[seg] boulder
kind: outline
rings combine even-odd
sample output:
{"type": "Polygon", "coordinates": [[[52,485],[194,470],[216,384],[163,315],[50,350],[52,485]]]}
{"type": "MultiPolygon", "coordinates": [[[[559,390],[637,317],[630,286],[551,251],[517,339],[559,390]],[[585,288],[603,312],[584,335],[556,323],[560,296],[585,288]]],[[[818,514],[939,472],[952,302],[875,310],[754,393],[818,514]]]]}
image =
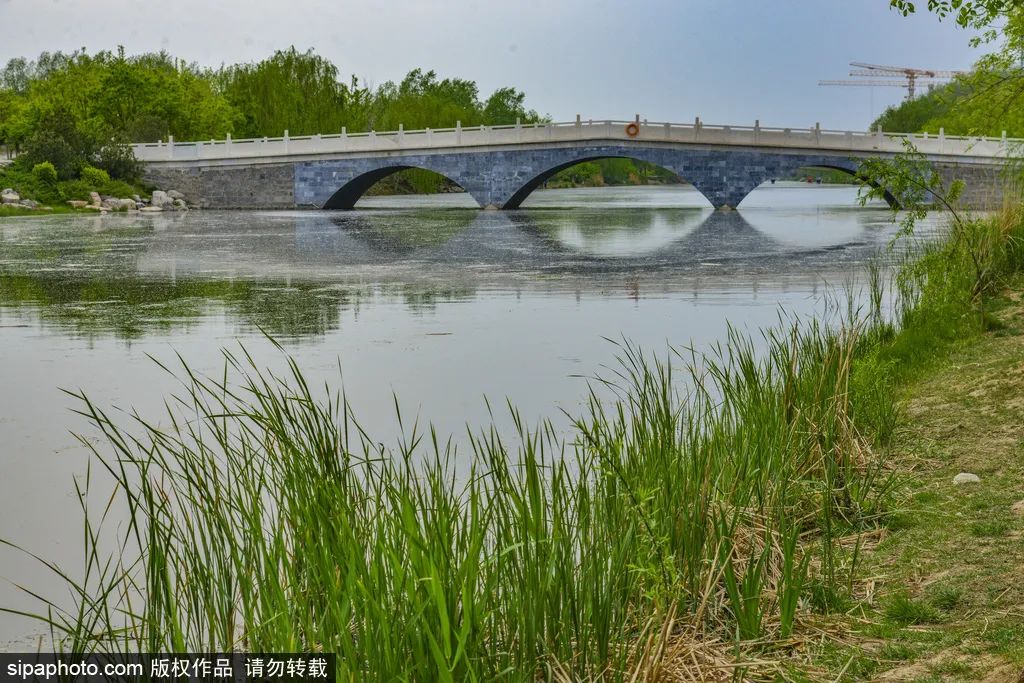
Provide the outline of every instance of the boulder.
{"type": "Polygon", "coordinates": [[[980,483],[981,479],[977,474],[962,472],[954,477],[953,482],[955,485],[959,485],[973,483],[980,483]]]}
{"type": "Polygon", "coordinates": [[[174,199],[174,206],[175,210],[187,210],[188,206],[184,200],[179,198],[180,199],[174,199]]]}
{"type": "Polygon", "coordinates": [[[152,193],[151,206],[162,208],[172,208],[175,200],[168,196],[167,192],[156,190],[152,193]]]}
{"type": "Polygon", "coordinates": [[[93,191],[94,192],[90,192],[90,204],[97,206],[101,206],[102,202],[102,198],[100,196],[97,192],[93,191]]]}
{"type": "Polygon", "coordinates": [[[19,203],[21,199],[17,192],[10,188],[0,191],[0,201],[4,204],[15,204],[19,203]]]}
{"type": "Polygon", "coordinates": [[[142,212],[162,212],[164,208],[157,206],[145,206],[139,210],[142,212]]]}
{"type": "Polygon", "coordinates": [[[135,195],[132,195],[132,199],[137,203],[139,203],[143,202],[142,198],[137,194],[133,194],[135,195]]]}
{"type": "Polygon", "coordinates": [[[39,203],[33,200],[29,199],[23,199],[20,203],[21,206],[31,209],[37,209],[40,205],[39,203]]]}
{"type": "Polygon", "coordinates": [[[180,192],[176,190],[170,190],[166,192],[167,196],[173,199],[178,200],[185,200],[185,195],[180,192]]]}
{"type": "Polygon", "coordinates": [[[137,207],[135,201],[131,199],[109,197],[103,199],[102,206],[113,210],[133,210],[137,207]]]}
{"type": "Polygon", "coordinates": [[[72,208],[79,209],[84,208],[88,206],[88,202],[81,200],[70,200],[67,202],[72,208]]]}

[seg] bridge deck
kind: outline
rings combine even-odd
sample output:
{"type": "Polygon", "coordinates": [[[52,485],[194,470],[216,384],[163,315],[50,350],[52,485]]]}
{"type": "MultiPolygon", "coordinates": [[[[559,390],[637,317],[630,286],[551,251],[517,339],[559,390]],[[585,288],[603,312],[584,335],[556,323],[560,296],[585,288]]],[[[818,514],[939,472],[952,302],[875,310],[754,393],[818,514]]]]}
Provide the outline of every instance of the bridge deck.
{"type": "Polygon", "coordinates": [[[824,153],[841,152],[894,154],[905,151],[907,142],[920,152],[931,157],[968,157],[978,161],[988,159],[1000,163],[1020,149],[1024,140],[980,137],[828,130],[820,128],[785,128],[707,125],[699,120],[688,124],[617,121],[610,120],[499,126],[462,127],[408,131],[377,132],[268,138],[182,142],[171,141],[133,145],[136,157],[145,163],[214,161],[251,163],[259,159],[318,156],[369,156],[399,153],[429,153],[434,150],[454,151],[460,148],[526,147],[557,143],[609,141],[628,141],[747,147],[824,153]],[[626,128],[633,123],[637,124],[635,136],[626,128]]]}

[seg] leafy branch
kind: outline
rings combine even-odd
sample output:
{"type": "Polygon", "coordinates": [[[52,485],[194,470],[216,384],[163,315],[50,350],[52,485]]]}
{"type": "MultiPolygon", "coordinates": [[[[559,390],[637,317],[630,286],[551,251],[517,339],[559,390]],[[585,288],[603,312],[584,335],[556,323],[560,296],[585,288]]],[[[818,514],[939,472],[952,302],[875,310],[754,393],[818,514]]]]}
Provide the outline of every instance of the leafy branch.
{"type": "Polygon", "coordinates": [[[908,139],[903,142],[905,151],[890,159],[873,158],[862,161],[857,177],[863,182],[858,201],[863,205],[874,199],[893,199],[891,206],[893,220],[899,222],[900,229],[893,241],[913,234],[916,224],[936,208],[949,215],[953,245],[964,249],[973,267],[974,281],[972,295],[977,299],[989,284],[990,260],[983,257],[988,245],[985,233],[969,229],[969,218],[960,202],[965,186],[961,179],[948,180],[908,139]]]}

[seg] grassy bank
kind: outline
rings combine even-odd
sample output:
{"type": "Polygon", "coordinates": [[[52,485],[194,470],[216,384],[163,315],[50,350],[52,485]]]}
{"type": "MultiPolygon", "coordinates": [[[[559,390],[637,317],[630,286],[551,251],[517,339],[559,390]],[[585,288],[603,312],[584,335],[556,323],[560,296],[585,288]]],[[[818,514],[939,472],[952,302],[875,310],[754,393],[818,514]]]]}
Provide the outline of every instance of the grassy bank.
{"type": "MultiPolygon", "coordinates": [[[[621,400],[591,402],[589,411],[576,420],[574,441],[563,442],[546,425],[510,444],[486,426],[474,434],[470,453],[413,426],[391,451],[358,429],[341,394],[310,387],[293,364],[289,377],[271,376],[238,351],[226,353],[225,374],[202,378],[181,367],[182,393],[159,423],[108,415],[82,395],[83,411],[108,437],[93,459],[118,481],[113,496],[127,508],[132,523],[118,527],[86,514],[84,533],[89,548],[84,569],[71,574],[79,608],[46,616],[66,648],[78,651],[319,650],[337,652],[343,680],[693,680],[701,677],[759,679],[825,676],[829,664],[806,643],[862,603],[866,543],[903,518],[904,482],[895,455],[903,422],[902,388],[997,323],[990,299],[1024,268],[1024,220],[1017,210],[991,220],[966,223],[945,242],[926,246],[898,269],[892,321],[883,312],[883,277],[874,277],[869,310],[850,312],[841,329],[813,323],[766,332],[761,344],[735,332],[707,359],[685,352],[660,362],[624,346],[619,373],[609,378],[621,400]],[[126,550],[107,558],[111,541],[126,550]]],[[[104,510],[112,490],[94,483],[92,510],[104,510]]]]}
{"type": "Polygon", "coordinates": [[[818,653],[834,674],[842,670],[849,680],[937,681],[950,680],[1018,681],[1024,674],[1024,402],[1024,278],[1018,276],[1003,294],[991,300],[992,329],[936,359],[933,367],[908,384],[903,394],[907,416],[896,431],[891,464],[900,473],[896,508],[888,522],[870,542],[854,594],[859,598],[849,617],[839,618],[834,625],[835,640],[818,653]],[[963,472],[979,475],[981,482],[957,485],[953,478],[963,472]]]}

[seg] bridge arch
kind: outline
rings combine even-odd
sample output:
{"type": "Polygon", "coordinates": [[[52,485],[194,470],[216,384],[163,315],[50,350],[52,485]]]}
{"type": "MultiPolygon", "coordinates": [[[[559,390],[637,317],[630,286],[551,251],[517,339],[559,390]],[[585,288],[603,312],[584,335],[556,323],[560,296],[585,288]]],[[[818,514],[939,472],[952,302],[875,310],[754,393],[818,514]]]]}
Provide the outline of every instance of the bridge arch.
{"type": "MultiPolygon", "coordinates": [[[[624,150],[620,153],[610,153],[579,157],[555,165],[535,175],[520,186],[503,204],[502,209],[518,209],[530,194],[560,172],[581,164],[606,159],[625,159],[652,164],[688,181],[689,179],[681,175],[674,169],[646,159],[641,155],[631,154],[624,150]]],[[[698,190],[697,190],[708,203],[708,205],[713,207],[711,199],[698,190]]]]}
{"type": "MultiPolygon", "coordinates": [[[[841,172],[860,182],[875,188],[881,187],[877,182],[869,178],[861,176],[856,169],[851,166],[845,166],[835,163],[812,163],[793,170],[801,168],[831,170],[841,172]]],[[[883,188],[883,198],[890,207],[895,208],[901,208],[897,199],[888,189],[883,188]]]]}
{"type": "MultiPolygon", "coordinates": [[[[859,165],[856,160],[829,156],[725,149],[681,149],[662,146],[624,145],[603,145],[587,148],[552,150],[528,160],[522,172],[517,174],[515,183],[495,206],[506,209],[517,209],[528,196],[556,173],[583,162],[606,158],[628,158],[659,166],[690,182],[715,208],[736,207],[751,192],[769,180],[789,177],[802,167],[837,170],[857,178],[859,165]]],[[[898,202],[887,192],[884,199],[893,207],[898,202]]]]}
{"type": "MultiPolygon", "coordinates": [[[[358,201],[374,185],[385,178],[405,170],[416,169],[432,172],[457,185],[464,190],[467,189],[463,185],[442,171],[422,165],[396,163],[383,165],[350,178],[331,194],[323,204],[321,208],[326,209],[352,209],[358,201]]],[[[479,205],[479,201],[474,196],[474,200],[479,205]]]]}

